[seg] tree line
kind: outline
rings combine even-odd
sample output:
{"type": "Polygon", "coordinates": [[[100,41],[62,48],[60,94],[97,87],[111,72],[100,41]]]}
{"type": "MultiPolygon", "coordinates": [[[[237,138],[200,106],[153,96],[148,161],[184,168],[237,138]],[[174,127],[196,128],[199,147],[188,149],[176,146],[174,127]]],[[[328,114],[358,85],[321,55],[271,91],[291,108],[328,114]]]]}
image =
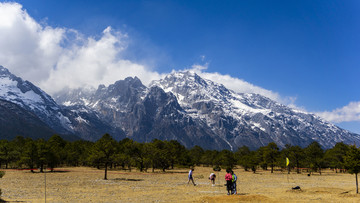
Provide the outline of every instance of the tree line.
{"type": "Polygon", "coordinates": [[[19,136],[10,141],[6,140],[0,140],[0,168],[18,168],[39,169],[41,173],[46,168],[54,169],[52,168],[63,166],[90,166],[105,169],[105,180],[107,168],[116,168],[128,170],[135,168],[144,171],[159,169],[163,171],[174,168],[174,166],[182,167],[199,166],[199,165],[210,166],[216,169],[232,168],[237,165],[242,167],[247,171],[255,171],[260,168],[273,172],[275,169],[283,171],[286,167],[285,163],[286,157],[290,160],[288,168],[299,172],[303,168],[311,172],[316,172],[321,173],[322,168],[331,168],[337,172],[347,168],[345,163],[347,154],[351,151],[351,146],[341,143],[337,143],[333,148],[325,150],[315,141],[304,148],[297,146],[286,145],[286,147],[280,150],[278,146],[273,142],[256,150],[251,150],[245,146],[239,148],[235,151],[225,150],[220,151],[214,150],[206,150],[198,146],[187,149],[177,141],[173,140],[169,141],[162,141],[156,139],[149,143],[140,143],[127,138],[120,141],[115,141],[109,134],[105,134],[98,141],[94,142],[81,140],[75,141],[66,141],[57,135],[52,136],[49,140],[40,139],[36,140],[19,136]]]}
{"type": "MultiPolygon", "coordinates": [[[[107,179],[107,169],[116,169],[131,170],[136,167],[141,171],[145,171],[159,169],[163,171],[176,167],[211,166],[215,170],[233,168],[237,166],[243,167],[245,171],[251,171],[255,173],[257,169],[270,170],[272,174],[274,170],[294,170],[299,174],[304,167],[308,172],[317,172],[321,174],[321,169],[328,168],[342,172],[346,169],[350,174],[355,174],[356,182],[356,191],[358,194],[358,180],[357,175],[360,171],[360,149],[353,145],[347,145],[341,142],[336,144],[333,148],[325,150],[321,148],[318,142],[313,142],[304,148],[297,146],[286,145],[282,150],[273,142],[256,150],[251,150],[245,146],[239,148],[235,151],[224,150],[220,151],[214,150],[206,150],[198,146],[187,149],[177,141],[173,140],[169,141],[162,141],[156,139],[149,143],[140,143],[127,138],[120,141],[114,140],[109,134],[105,134],[98,141],[94,142],[81,140],[69,142],[56,135],[53,136],[48,140],[41,139],[35,140],[18,136],[13,140],[0,140],[0,168],[30,169],[33,173],[36,168],[43,172],[46,167],[52,170],[56,167],[71,166],[69,167],[84,166],[96,167],[105,170],[104,179],[107,179]],[[286,157],[291,161],[286,165],[286,157]]],[[[0,171],[0,178],[5,174],[0,171]]]]}

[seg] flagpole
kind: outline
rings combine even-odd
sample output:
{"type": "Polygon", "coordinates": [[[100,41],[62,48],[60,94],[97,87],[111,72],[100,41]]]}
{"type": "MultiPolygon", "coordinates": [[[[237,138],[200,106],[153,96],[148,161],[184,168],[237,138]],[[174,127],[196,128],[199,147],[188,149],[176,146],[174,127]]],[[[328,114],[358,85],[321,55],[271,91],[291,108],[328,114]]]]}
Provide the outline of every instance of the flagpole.
{"type": "Polygon", "coordinates": [[[45,167],[44,172],[45,182],[44,180],[45,183],[45,203],[46,203],[46,168],[45,167]]]}

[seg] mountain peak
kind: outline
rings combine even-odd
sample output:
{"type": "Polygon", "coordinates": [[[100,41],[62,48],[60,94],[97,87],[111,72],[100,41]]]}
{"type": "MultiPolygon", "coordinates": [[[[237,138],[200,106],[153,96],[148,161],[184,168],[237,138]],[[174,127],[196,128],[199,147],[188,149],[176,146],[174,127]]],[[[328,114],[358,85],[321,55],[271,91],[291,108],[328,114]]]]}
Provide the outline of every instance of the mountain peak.
{"type": "MultiPolygon", "coordinates": [[[[247,93],[236,93],[228,89],[223,85],[202,77],[195,72],[184,71],[182,72],[173,72],[162,79],[151,83],[149,88],[143,85],[138,77],[129,77],[108,86],[100,85],[96,91],[67,91],[67,95],[61,98],[67,106],[65,114],[73,124],[69,125],[75,132],[79,132],[82,136],[91,137],[94,129],[99,128],[97,132],[110,131],[118,134],[118,138],[124,135],[140,141],[150,141],[154,139],[176,139],[190,147],[195,144],[213,149],[228,149],[235,150],[239,147],[245,145],[253,149],[275,142],[279,147],[283,147],[287,144],[305,146],[315,141],[326,148],[332,147],[336,142],[353,143],[360,143],[360,135],[352,134],[317,118],[313,115],[302,112],[296,111],[260,95],[247,93]]],[[[0,74],[11,74],[0,78],[0,95],[6,100],[17,104],[21,104],[55,129],[55,120],[49,120],[48,115],[60,115],[59,119],[66,121],[66,117],[62,116],[60,108],[44,93],[30,83],[14,76],[4,67],[0,66],[0,74]]]]}
{"type": "Polygon", "coordinates": [[[0,65],[0,74],[2,75],[6,73],[9,73],[8,69],[7,69],[4,67],[0,65]]]}
{"type": "Polygon", "coordinates": [[[71,130],[67,122],[67,118],[63,115],[60,108],[51,97],[39,88],[28,81],[25,81],[19,77],[15,76],[7,69],[0,65],[0,99],[13,103],[17,105],[26,110],[31,112],[40,118],[40,120],[48,125],[53,129],[60,133],[69,133],[71,130]]]}
{"type": "MultiPolygon", "coordinates": [[[[128,84],[133,87],[143,87],[143,85],[141,81],[138,77],[134,76],[136,77],[128,77],[124,79],[124,82],[128,84]]],[[[118,80],[117,82],[119,82],[118,80]]]]}
{"type": "Polygon", "coordinates": [[[12,73],[6,68],[0,65],[0,76],[4,76],[9,77],[11,76],[14,77],[12,73]]]}

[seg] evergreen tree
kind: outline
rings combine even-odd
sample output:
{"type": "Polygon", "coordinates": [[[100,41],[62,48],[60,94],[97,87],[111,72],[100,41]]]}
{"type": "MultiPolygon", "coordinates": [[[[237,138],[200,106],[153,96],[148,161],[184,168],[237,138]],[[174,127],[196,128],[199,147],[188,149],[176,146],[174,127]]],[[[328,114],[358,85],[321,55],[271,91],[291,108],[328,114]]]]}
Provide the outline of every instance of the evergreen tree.
{"type": "Polygon", "coordinates": [[[320,171],[319,172],[321,176],[321,169],[324,164],[324,162],[323,158],[324,154],[323,150],[319,144],[318,142],[314,141],[307,147],[304,150],[307,158],[307,162],[309,167],[316,171],[320,171]]]}
{"type": "Polygon", "coordinates": [[[221,150],[223,151],[219,152],[217,156],[216,156],[214,161],[216,166],[221,166],[221,168],[231,168],[231,169],[235,166],[236,162],[234,155],[231,151],[227,150],[221,150]]]}
{"type": "Polygon", "coordinates": [[[344,167],[344,159],[348,150],[349,150],[349,146],[341,142],[339,143],[337,143],[333,148],[329,149],[325,152],[324,159],[328,166],[333,169],[337,172],[337,169],[343,169],[344,167]]]}
{"type": "Polygon", "coordinates": [[[280,153],[279,154],[279,149],[275,143],[274,142],[270,142],[264,149],[263,158],[266,164],[271,166],[271,173],[273,173],[273,170],[276,162],[279,157],[280,153]]]}
{"type": "Polygon", "coordinates": [[[165,142],[160,140],[155,139],[152,142],[154,146],[154,160],[155,166],[161,169],[162,169],[163,172],[170,167],[170,153],[167,151],[165,142]]]}
{"type": "Polygon", "coordinates": [[[249,171],[248,170],[250,167],[248,163],[249,163],[247,159],[246,161],[247,156],[249,155],[251,151],[250,150],[247,146],[243,146],[239,148],[238,149],[238,150],[234,153],[235,159],[237,163],[237,164],[243,167],[245,171],[249,171]]]}
{"type": "Polygon", "coordinates": [[[24,145],[24,149],[21,155],[20,159],[20,163],[24,164],[29,168],[31,169],[31,172],[35,172],[32,170],[34,169],[36,164],[38,161],[38,149],[36,144],[32,139],[28,138],[27,138],[24,145]]]}
{"type": "Polygon", "coordinates": [[[204,153],[204,150],[199,146],[197,145],[195,146],[189,150],[189,154],[192,160],[192,163],[195,165],[200,165],[201,161],[201,158],[204,153]]]}
{"type": "Polygon", "coordinates": [[[113,160],[114,156],[116,152],[116,148],[117,142],[108,134],[104,134],[93,146],[91,153],[91,159],[92,159],[99,162],[104,164],[105,170],[104,179],[107,180],[107,173],[109,164],[111,164],[113,160]]]}
{"type": "Polygon", "coordinates": [[[132,151],[134,141],[128,138],[125,138],[119,142],[117,154],[116,152],[116,162],[120,164],[124,170],[125,166],[131,171],[131,167],[137,163],[135,161],[134,163],[132,151]]]}
{"type": "Polygon", "coordinates": [[[9,162],[11,161],[11,150],[9,141],[5,140],[0,140],[0,169],[3,162],[5,165],[5,169],[8,169],[9,162]]]}
{"type": "Polygon", "coordinates": [[[345,166],[349,173],[354,174],[355,174],[356,184],[356,193],[358,193],[358,174],[360,171],[360,149],[355,146],[356,145],[351,145],[353,146],[350,146],[348,151],[345,157],[345,166]]]}
{"type": "Polygon", "coordinates": [[[204,164],[208,166],[210,165],[213,166],[215,165],[215,167],[220,167],[220,165],[215,163],[216,159],[217,155],[218,157],[219,152],[216,150],[206,150],[203,154],[201,158],[200,163],[204,164]]]}
{"type": "Polygon", "coordinates": [[[261,163],[262,159],[262,154],[261,154],[257,151],[251,151],[249,154],[244,156],[245,163],[250,167],[254,174],[255,172],[256,174],[257,166],[261,163]]]}
{"type": "Polygon", "coordinates": [[[289,158],[290,162],[289,166],[292,167],[296,167],[297,174],[298,173],[300,173],[299,168],[300,170],[300,164],[305,160],[305,156],[304,151],[301,147],[297,146],[286,145],[285,149],[283,149],[283,154],[284,152],[285,157],[289,158]]]}
{"type": "Polygon", "coordinates": [[[44,139],[40,139],[36,141],[36,142],[38,153],[37,165],[40,169],[40,172],[44,172],[44,168],[49,162],[49,157],[52,158],[54,158],[50,153],[49,149],[44,139]]]}
{"type": "Polygon", "coordinates": [[[53,135],[47,142],[47,146],[49,150],[49,161],[49,166],[52,170],[55,167],[64,163],[66,158],[66,150],[65,152],[66,141],[58,135],[53,135]]]}
{"type": "Polygon", "coordinates": [[[170,160],[169,159],[170,163],[171,169],[173,169],[175,163],[180,163],[183,157],[183,152],[186,151],[185,147],[179,143],[179,142],[175,140],[172,140],[168,142],[165,142],[167,151],[168,151],[170,160]]]}

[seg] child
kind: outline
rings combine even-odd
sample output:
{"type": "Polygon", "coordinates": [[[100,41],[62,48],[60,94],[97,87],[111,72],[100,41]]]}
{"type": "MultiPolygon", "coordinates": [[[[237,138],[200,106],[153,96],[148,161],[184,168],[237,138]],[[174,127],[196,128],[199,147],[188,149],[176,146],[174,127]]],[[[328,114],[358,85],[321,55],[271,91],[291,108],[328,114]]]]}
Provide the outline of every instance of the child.
{"type": "Polygon", "coordinates": [[[237,190],[236,185],[237,178],[236,174],[232,171],[231,170],[232,178],[232,194],[237,194],[237,190]]]}
{"type": "Polygon", "coordinates": [[[228,191],[227,195],[230,195],[230,193],[232,189],[232,174],[230,172],[232,171],[229,169],[226,170],[227,174],[226,173],[225,178],[227,185],[226,183],[227,187],[227,191],[228,191]]]}

